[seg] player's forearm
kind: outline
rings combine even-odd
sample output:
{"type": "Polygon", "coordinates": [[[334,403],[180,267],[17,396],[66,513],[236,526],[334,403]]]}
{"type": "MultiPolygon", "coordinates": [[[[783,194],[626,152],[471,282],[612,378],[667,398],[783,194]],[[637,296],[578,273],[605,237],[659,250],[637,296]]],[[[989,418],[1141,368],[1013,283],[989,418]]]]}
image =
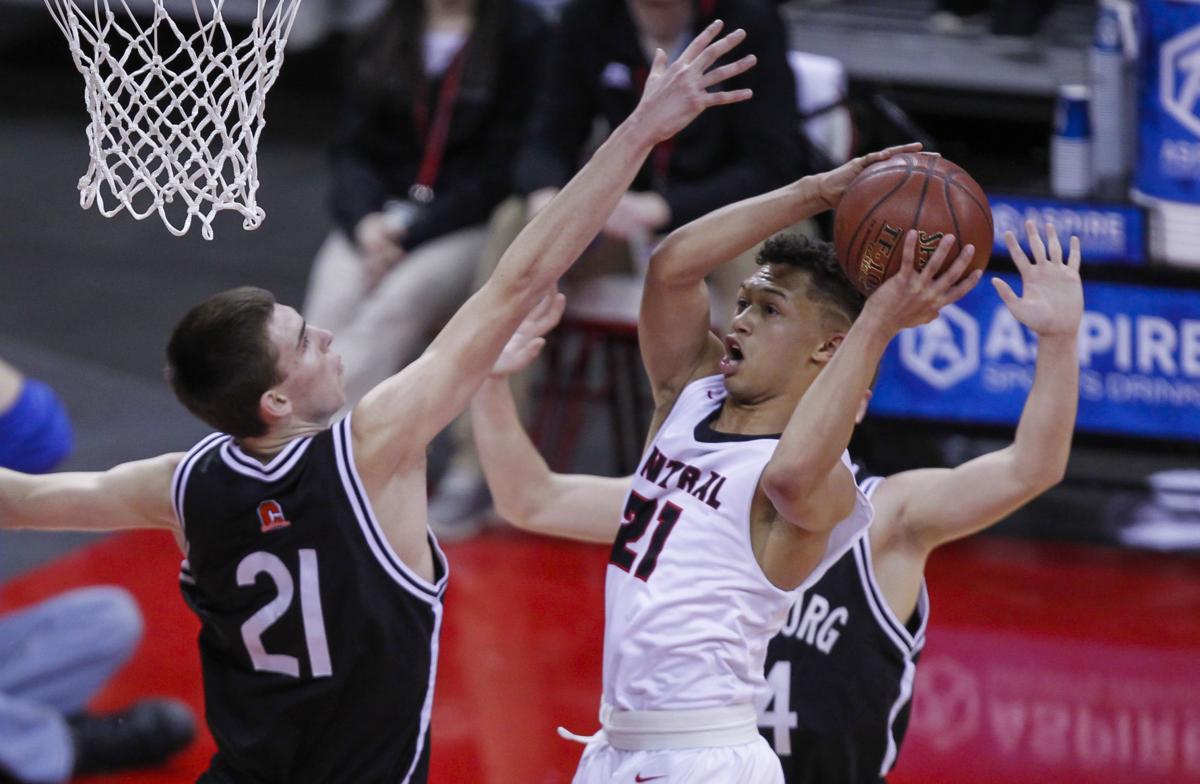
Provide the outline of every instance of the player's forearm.
{"type": "Polygon", "coordinates": [[[84,529],[93,527],[97,519],[81,501],[86,499],[87,489],[94,485],[95,474],[80,473],[50,474],[35,476],[0,468],[0,528],[19,529],[84,529]]]}
{"type": "Polygon", "coordinates": [[[548,285],[558,279],[602,229],[606,219],[630,185],[655,142],[645,128],[639,114],[635,112],[613,132],[591,159],[530,223],[505,252],[495,272],[495,278],[508,284],[512,294],[527,300],[520,309],[522,313],[528,310],[548,285]]]}
{"type": "Polygon", "coordinates": [[[670,285],[686,286],[702,280],[716,268],[743,253],[765,239],[827,208],[817,194],[816,182],[810,176],[781,188],[720,208],[672,232],[659,246],[652,257],[649,273],[655,280],[670,285]]]}
{"type": "Polygon", "coordinates": [[[498,514],[518,527],[530,528],[530,522],[536,519],[539,501],[549,493],[551,473],[547,464],[532,443],[522,425],[507,381],[488,378],[473,398],[471,406],[472,428],[477,451],[498,514]]]}
{"type": "Polygon", "coordinates": [[[763,477],[764,484],[794,495],[813,487],[837,465],[852,435],[858,410],[884,351],[895,332],[873,316],[868,307],[848,332],[826,368],[822,370],[801,399],[789,421],[763,477]]]}
{"type": "Polygon", "coordinates": [[[1058,483],[1065,473],[1075,423],[1079,392],[1079,369],[1076,334],[1043,336],[1039,339],[1034,381],[1019,421],[1013,445],[1014,467],[1026,481],[1045,489],[1058,483]]]}

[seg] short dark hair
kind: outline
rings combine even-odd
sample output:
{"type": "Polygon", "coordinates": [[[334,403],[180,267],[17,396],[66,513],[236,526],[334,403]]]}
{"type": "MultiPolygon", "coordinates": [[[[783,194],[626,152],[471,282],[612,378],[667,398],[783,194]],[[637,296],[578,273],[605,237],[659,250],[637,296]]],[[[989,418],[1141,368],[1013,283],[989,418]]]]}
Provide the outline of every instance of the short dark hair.
{"type": "Polygon", "coordinates": [[[268,338],[268,324],[277,301],[269,291],[253,287],[241,287],[219,293],[191,309],[175,327],[167,347],[167,379],[179,401],[192,413],[211,426],[236,438],[262,436],[268,430],[259,413],[260,395],[283,380],[278,368],[278,354],[268,338]]]}
{"type": "Polygon", "coordinates": [[[831,243],[793,234],[779,234],[767,240],[759,251],[757,261],[760,265],[781,264],[807,272],[809,276],[809,286],[806,294],[810,299],[833,307],[853,322],[861,312],[866,298],[853,287],[837,260],[835,249],[831,243]]]}

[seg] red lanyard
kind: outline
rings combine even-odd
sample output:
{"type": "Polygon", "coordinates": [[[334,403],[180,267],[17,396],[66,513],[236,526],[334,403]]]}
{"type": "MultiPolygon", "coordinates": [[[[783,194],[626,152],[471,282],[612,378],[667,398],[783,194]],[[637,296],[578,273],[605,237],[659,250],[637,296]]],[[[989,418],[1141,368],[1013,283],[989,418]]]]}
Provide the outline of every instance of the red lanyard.
{"type": "Polygon", "coordinates": [[[414,94],[413,117],[418,137],[425,137],[422,157],[414,183],[409,192],[410,198],[425,205],[432,201],[435,195],[433,187],[442,163],[455,101],[459,90],[465,63],[467,47],[465,43],[455,56],[446,71],[439,90],[432,125],[429,120],[427,104],[427,82],[423,79],[414,94]]]}

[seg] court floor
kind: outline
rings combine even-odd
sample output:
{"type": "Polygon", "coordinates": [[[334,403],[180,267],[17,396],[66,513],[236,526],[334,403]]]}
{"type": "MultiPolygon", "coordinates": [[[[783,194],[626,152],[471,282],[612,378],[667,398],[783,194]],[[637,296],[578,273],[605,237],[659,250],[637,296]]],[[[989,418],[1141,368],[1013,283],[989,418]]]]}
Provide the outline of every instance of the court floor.
{"type": "MultiPolygon", "coordinates": [[[[988,537],[952,546],[936,553],[927,569],[933,613],[926,648],[918,669],[913,720],[892,784],[940,782],[1007,783],[1085,782],[1175,784],[1200,780],[1200,559],[1072,545],[1035,544],[988,537]]],[[[440,654],[434,714],[431,781],[435,784],[549,784],[569,781],[581,747],[556,737],[557,724],[579,733],[593,732],[600,679],[605,551],[602,547],[558,542],[495,527],[475,540],[446,546],[452,571],[440,654]]],[[[114,707],[145,694],[172,694],[202,709],[195,622],[177,588],[178,553],[169,537],[155,532],[135,532],[108,538],[21,575],[0,589],[0,610],[14,608],[69,587],[99,583],[119,583],[134,593],[147,617],[145,638],[134,659],[97,698],[96,707],[114,707]]],[[[214,749],[207,734],[164,770],[80,781],[143,784],[193,781],[214,749]]]]}

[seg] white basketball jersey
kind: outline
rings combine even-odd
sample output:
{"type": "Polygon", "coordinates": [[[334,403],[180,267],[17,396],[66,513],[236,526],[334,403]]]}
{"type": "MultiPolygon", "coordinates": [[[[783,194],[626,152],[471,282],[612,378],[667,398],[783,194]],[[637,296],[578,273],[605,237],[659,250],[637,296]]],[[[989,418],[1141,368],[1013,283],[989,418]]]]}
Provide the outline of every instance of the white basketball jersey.
{"type": "Polygon", "coordinates": [[[716,433],[710,426],[726,395],[722,376],[694,380],[682,392],[637,469],[626,505],[623,523],[614,543],[606,577],[606,620],[603,673],[605,702],[619,710],[688,710],[751,702],[765,684],[763,669],[767,643],[780,630],[795,599],[844,554],[871,519],[871,504],[860,491],[852,514],[836,526],[822,562],[802,585],[789,592],[773,586],[762,572],[751,549],[749,516],[759,479],[778,443],[778,437],[716,433]]]}

